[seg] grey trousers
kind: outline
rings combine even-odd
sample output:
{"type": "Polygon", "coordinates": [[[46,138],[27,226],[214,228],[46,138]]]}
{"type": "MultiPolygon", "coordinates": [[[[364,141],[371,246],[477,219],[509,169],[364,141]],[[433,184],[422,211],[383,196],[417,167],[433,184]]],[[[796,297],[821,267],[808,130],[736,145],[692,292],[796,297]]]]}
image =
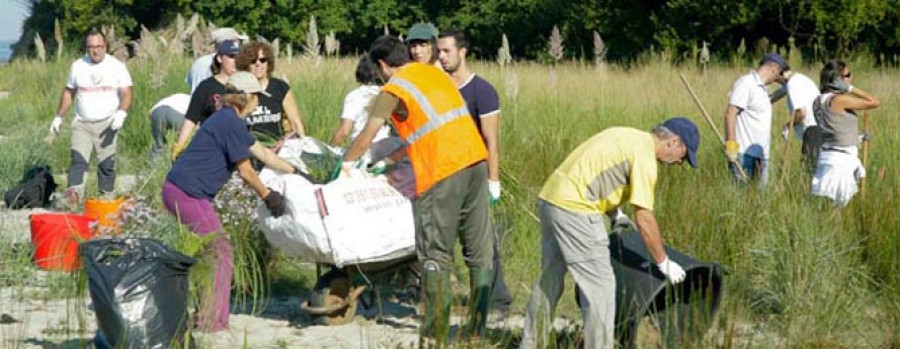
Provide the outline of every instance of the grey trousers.
{"type": "Polygon", "coordinates": [[[555,308],[563,292],[565,272],[570,271],[579,289],[579,296],[584,323],[584,348],[614,348],[615,292],[615,280],[608,249],[609,241],[602,214],[583,215],[570,212],[539,199],[537,204],[541,225],[541,272],[538,281],[534,284],[527,307],[524,333],[520,348],[542,348],[549,347],[549,333],[555,308]]]}
{"type": "Polygon", "coordinates": [[[483,161],[458,172],[436,184],[417,199],[414,206],[414,216],[416,227],[416,245],[419,261],[423,263],[429,260],[436,261],[442,270],[452,270],[452,261],[457,237],[462,242],[463,254],[467,266],[491,269],[493,256],[493,238],[489,210],[489,195],[486,180],[488,165],[483,161]]]}
{"type": "Polygon", "coordinates": [[[164,152],[166,143],[165,135],[168,130],[173,130],[178,133],[184,120],[183,114],[168,106],[164,105],[158,107],[151,112],[150,117],[151,130],[153,141],[150,152],[150,160],[154,161],[164,152]]]}
{"type": "Polygon", "coordinates": [[[87,170],[92,152],[96,151],[97,159],[98,186],[101,193],[113,193],[115,186],[115,160],[117,132],[110,129],[111,117],[101,121],[92,122],[73,120],[71,127],[71,161],[68,174],[68,187],[78,193],[80,198],[84,198],[84,175],[87,170]]]}

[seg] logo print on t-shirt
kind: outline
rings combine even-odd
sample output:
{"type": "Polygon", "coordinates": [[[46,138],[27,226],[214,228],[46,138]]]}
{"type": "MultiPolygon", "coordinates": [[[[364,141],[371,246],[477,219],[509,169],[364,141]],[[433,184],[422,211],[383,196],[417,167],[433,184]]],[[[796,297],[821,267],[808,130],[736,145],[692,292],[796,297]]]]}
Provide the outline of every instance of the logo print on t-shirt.
{"type": "Polygon", "coordinates": [[[95,86],[100,86],[100,85],[103,81],[103,74],[99,72],[91,72],[90,75],[90,79],[94,87],[95,86]]]}
{"type": "Polygon", "coordinates": [[[267,123],[276,123],[281,121],[281,113],[273,114],[270,109],[266,106],[259,105],[246,119],[248,125],[253,125],[267,123]]]}

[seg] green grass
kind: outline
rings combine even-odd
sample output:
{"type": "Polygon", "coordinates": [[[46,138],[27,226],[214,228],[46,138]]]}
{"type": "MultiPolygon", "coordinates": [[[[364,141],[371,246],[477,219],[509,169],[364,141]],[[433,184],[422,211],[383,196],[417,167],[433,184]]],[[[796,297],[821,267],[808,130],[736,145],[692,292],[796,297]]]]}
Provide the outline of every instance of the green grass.
{"type": "MultiPolygon", "coordinates": [[[[669,117],[683,114],[696,122],[701,130],[700,169],[661,166],[655,210],[665,242],[697,259],[721,262],[731,271],[725,278],[724,299],[711,334],[698,342],[698,346],[748,346],[752,347],[891,346],[900,344],[900,272],[900,220],[894,212],[900,203],[895,195],[900,187],[900,136],[891,129],[898,111],[896,69],[873,68],[864,61],[853,62],[854,84],[879,97],[883,107],[870,113],[874,139],[870,148],[866,197],[856,196],[848,207],[840,211],[807,195],[811,178],[800,170],[799,141],[790,141],[786,168],[782,168],[780,124],[788,119],[783,101],[774,106],[771,183],[763,192],[731,184],[720,145],[679,80],[678,73],[684,73],[720,128],[729,90],[733,81],[750,67],[714,66],[705,73],[690,67],[674,67],[651,56],[644,64],[626,70],[612,65],[604,72],[574,62],[555,67],[556,85],[551,87],[550,67],[522,62],[503,70],[495,64],[475,63],[473,69],[494,84],[501,97],[502,115],[501,135],[503,198],[500,209],[509,226],[502,248],[508,287],[514,297],[514,310],[521,313],[538,274],[540,259],[538,222],[534,213],[535,197],[546,177],[577,144],[606,127],[622,125],[647,129],[669,117]]],[[[67,74],[68,63],[16,62],[0,69],[0,89],[11,90],[11,97],[0,101],[0,122],[4,125],[0,172],[0,188],[12,186],[31,163],[50,163],[57,174],[64,174],[68,164],[68,125],[51,147],[42,142],[67,74]]],[[[191,60],[166,57],[167,62],[129,62],[135,85],[135,100],[119,142],[119,172],[140,174],[139,192],[159,209],[159,192],[168,163],[147,163],[150,141],[147,111],[158,100],[172,93],[188,91],[183,79],[191,60]]],[[[335,129],[344,95],[353,88],[354,59],[324,60],[320,66],[296,58],[292,64],[280,60],[275,76],[289,79],[309,135],[327,141],[335,129]]],[[[313,287],[314,274],[277,255],[257,266],[265,275],[249,273],[239,277],[252,286],[270,285],[268,289],[236,287],[258,297],[268,294],[285,295],[313,287]]],[[[24,284],[31,269],[21,250],[0,251],[0,263],[15,265],[14,272],[0,271],[7,284],[24,284]]],[[[556,314],[577,321],[581,318],[574,303],[570,278],[556,314]]],[[[232,233],[244,237],[241,248],[256,246],[261,237],[248,227],[228,226],[232,233]]],[[[517,332],[490,337],[501,347],[517,341],[517,332]]],[[[161,236],[178,237],[177,229],[172,224],[159,226],[161,236]]],[[[562,333],[559,342],[563,347],[573,344],[576,333],[562,333]]],[[[244,267],[266,259],[247,251],[244,267]]],[[[817,77],[819,66],[800,67],[798,71],[817,77]]]]}

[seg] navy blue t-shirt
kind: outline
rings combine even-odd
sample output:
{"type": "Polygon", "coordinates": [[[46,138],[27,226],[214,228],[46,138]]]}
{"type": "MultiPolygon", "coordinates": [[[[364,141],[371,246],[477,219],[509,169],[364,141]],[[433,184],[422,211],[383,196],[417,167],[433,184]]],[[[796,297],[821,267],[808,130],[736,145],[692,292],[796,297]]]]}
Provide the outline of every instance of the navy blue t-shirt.
{"type": "Polygon", "coordinates": [[[469,81],[458,89],[466,103],[468,109],[481,135],[481,127],[480,118],[500,111],[498,94],[490,83],[478,76],[473,74],[469,81]]]}
{"type": "Polygon", "coordinates": [[[173,165],[166,179],[192,197],[213,199],[217,193],[236,169],[237,163],[249,157],[250,153],[249,148],[257,141],[248,130],[246,122],[238,116],[235,109],[230,107],[224,107],[213,114],[203,123],[186,149],[173,165]]]}

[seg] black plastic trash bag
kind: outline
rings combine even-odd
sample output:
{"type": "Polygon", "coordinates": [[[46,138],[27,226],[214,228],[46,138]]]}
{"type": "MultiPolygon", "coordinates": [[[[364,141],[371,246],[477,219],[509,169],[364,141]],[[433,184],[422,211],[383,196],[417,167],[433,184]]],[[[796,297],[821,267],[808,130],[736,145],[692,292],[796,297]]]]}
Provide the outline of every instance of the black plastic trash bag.
{"type": "Polygon", "coordinates": [[[53,178],[51,170],[49,166],[37,166],[27,170],[18,184],[4,193],[4,200],[8,208],[13,209],[48,207],[50,203],[50,196],[55,190],[57,186],[53,178]]]}
{"type": "Polygon", "coordinates": [[[700,261],[665,245],[665,251],[669,258],[682,266],[686,273],[685,280],[674,286],[668,285],[665,277],[653,263],[639,232],[633,230],[610,234],[610,249],[613,269],[616,275],[616,339],[623,348],[634,348],[639,324],[645,315],[651,315],[650,322],[658,329],[660,344],[664,347],[683,347],[701,339],[708,330],[721,300],[724,269],[719,264],[700,261]]]}
{"type": "MultiPolygon", "coordinates": [[[[655,327],[659,335],[657,344],[667,348],[690,347],[695,342],[700,340],[708,330],[720,303],[725,271],[721,265],[697,260],[665,245],[665,251],[668,257],[682,266],[686,273],[685,280],[674,286],[668,284],[665,277],[652,261],[639,232],[629,227],[618,227],[609,236],[609,245],[611,261],[616,281],[616,313],[615,335],[619,348],[635,348],[638,328],[645,316],[649,316],[650,323],[655,327]]],[[[575,297],[580,307],[579,292],[576,288],[575,297]]]]}
{"type": "Polygon", "coordinates": [[[88,241],[79,245],[79,252],[88,278],[90,295],[98,322],[98,336],[95,340],[99,347],[107,346],[113,348],[166,348],[183,346],[185,333],[188,328],[189,270],[197,261],[166,246],[158,240],[139,238],[102,238],[88,241]]]}

